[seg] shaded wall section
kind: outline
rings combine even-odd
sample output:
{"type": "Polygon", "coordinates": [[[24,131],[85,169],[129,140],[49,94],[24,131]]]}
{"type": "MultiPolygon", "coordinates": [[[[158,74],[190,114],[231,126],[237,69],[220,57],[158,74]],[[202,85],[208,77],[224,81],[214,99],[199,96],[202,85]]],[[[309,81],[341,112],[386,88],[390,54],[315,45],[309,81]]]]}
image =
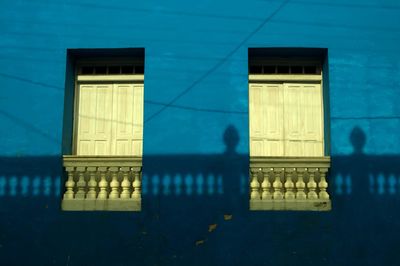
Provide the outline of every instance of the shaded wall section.
{"type": "Polygon", "coordinates": [[[363,154],[363,147],[366,137],[362,130],[356,127],[350,137],[355,152],[348,156],[333,156],[329,182],[333,208],[332,212],[291,212],[269,211],[249,212],[248,207],[248,156],[235,152],[239,138],[234,128],[228,128],[224,133],[225,152],[221,154],[199,155],[149,155],[144,157],[143,186],[143,202],[142,211],[138,213],[94,212],[60,212],[61,161],[59,156],[14,158],[0,157],[0,166],[2,172],[0,179],[0,254],[4,265],[111,265],[205,265],[302,265],[397,265],[398,257],[397,248],[399,236],[400,216],[396,210],[400,200],[400,170],[397,165],[400,156],[390,155],[375,156],[363,154]],[[28,246],[22,257],[18,251],[22,246],[28,246]]]}

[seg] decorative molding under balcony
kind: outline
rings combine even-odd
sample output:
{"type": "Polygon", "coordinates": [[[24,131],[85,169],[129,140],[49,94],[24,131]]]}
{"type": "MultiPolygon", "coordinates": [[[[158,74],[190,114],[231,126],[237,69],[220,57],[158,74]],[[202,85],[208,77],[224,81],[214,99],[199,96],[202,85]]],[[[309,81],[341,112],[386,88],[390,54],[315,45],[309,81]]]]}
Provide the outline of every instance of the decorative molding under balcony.
{"type": "Polygon", "coordinates": [[[250,210],[299,210],[322,211],[327,211],[331,210],[331,203],[329,195],[327,191],[328,184],[326,180],[326,176],[330,166],[330,157],[251,157],[250,160],[250,210]]]}
{"type": "Polygon", "coordinates": [[[66,190],[63,196],[62,205],[62,210],[71,211],[141,211],[141,181],[142,157],[122,156],[63,156],[63,164],[68,176],[65,186],[66,190]]]}

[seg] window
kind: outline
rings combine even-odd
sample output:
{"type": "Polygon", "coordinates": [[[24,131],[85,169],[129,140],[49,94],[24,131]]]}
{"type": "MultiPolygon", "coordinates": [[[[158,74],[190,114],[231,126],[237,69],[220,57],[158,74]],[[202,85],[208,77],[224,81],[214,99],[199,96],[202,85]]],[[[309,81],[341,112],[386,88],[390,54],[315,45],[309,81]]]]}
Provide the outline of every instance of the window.
{"type": "Polygon", "coordinates": [[[86,66],[84,65],[80,67],[80,73],[88,73],[91,68],[96,73],[101,71],[101,75],[91,74],[78,74],[77,79],[75,118],[75,149],[76,155],[100,155],[104,156],[131,155],[142,156],[143,106],[143,79],[142,75],[133,73],[133,66],[86,66]],[[131,73],[122,74],[121,71],[117,73],[117,69],[124,70],[126,67],[131,73]]]}
{"type": "Polygon", "coordinates": [[[326,103],[324,102],[323,71],[322,67],[323,59],[316,57],[302,58],[290,56],[285,58],[273,56],[260,57],[256,55],[258,51],[249,51],[249,107],[250,163],[251,178],[250,189],[250,209],[255,210],[329,210],[331,205],[327,191],[326,175],[330,164],[325,133],[325,121],[324,110],[326,103]]]}
{"type": "Polygon", "coordinates": [[[73,101],[66,101],[66,105],[72,105],[72,119],[71,154],[64,154],[63,161],[67,178],[62,204],[62,210],[81,210],[139,211],[141,207],[141,178],[143,135],[144,58],[109,57],[105,58],[101,57],[78,58],[74,65],[73,101]]]}

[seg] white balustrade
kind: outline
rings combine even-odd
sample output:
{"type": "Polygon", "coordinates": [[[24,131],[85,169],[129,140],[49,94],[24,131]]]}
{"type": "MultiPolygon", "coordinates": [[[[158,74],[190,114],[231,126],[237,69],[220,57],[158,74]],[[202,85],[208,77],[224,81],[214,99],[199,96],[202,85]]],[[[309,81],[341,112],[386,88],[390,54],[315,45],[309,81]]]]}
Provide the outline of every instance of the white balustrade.
{"type": "Polygon", "coordinates": [[[272,195],[270,191],[271,187],[270,177],[273,170],[272,168],[267,168],[269,169],[265,169],[262,173],[263,173],[263,181],[261,185],[262,187],[262,199],[266,200],[270,200],[272,197],[272,195]]]}
{"type": "Polygon", "coordinates": [[[66,190],[63,197],[62,206],[63,210],[87,211],[92,210],[127,211],[140,211],[141,207],[141,158],[135,157],[99,157],[77,156],[64,156],[64,166],[66,171],[67,179],[65,186],[66,190]]]}
{"type": "Polygon", "coordinates": [[[319,194],[319,198],[322,199],[329,199],[329,195],[327,192],[328,182],[327,184],[326,178],[326,174],[328,170],[329,169],[324,168],[320,168],[322,169],[319,169],[320,177],[320,181],[318,184],[320,190],[319,194]]]}
{"type": "Polygon", "coordinates": [[[286,190],[285,195],[285,199],[287,199],[291,200],[295,199],[295,195],[293,191],[294,189],[294,184],[292,180],[292,175],[295,170],[295,168],[285,168],[286,177],[285,184],[284,186],[286,190]]]}
{"type": "Polygon", "coordinates": [[[295,169],[297,174],[297,178],[296,187],[297,191],[296,192],[296,198],[300,200],[305,200],[307,197],[305,190],[306,185],[303,178],[306,168],[301,168],[301,167],[295,169]]]}
{"type": "Polygon", "coordinates": [[[122,190],[120,197],[123,199],[129,199],[130,197],[131,192],[130,187],[131,187],[130,174],[130,168],[128,167],[122,167],[121,169],[122,175],[122,179],[123,179],[121,184],[122,190]]]}
{"type": "Polygon", "coordinates": [[[251,172],[251,180],[252,180],[250,184],[251,190],[250,198],[253,200],[261,199],[260,198],[260,191],[259,193],[260,188],[260,184],[258,180],[258,174],[259,170],[257,169],[252,169],[251,172]]]}
{"type": "Polygon", "coordinates": [[[274,168],[274,175],[273,190],[273,199],[279,200],[283,199],[282,187],[281,176],[281,175],[284,170],[283,168],[274,168]]]}
{"type": "Polygon", "coordinates": [[[330,164],[330,157],[292,158],[264,157],[251,157],[250,162],[250,210],[315,210],[319,211],[331,209],[331,204],[327,190],[328,184],[326,177],[330,164]]]}
{"type": "Polygon", "coordinates": [[[138,168],[133,169],[131,170],[137,170],[135,171],[134,172],[134,176],[133,187],[132,198],[138,200],[140,200],[141,194],[141,173],[140,173],[138,168]]]}

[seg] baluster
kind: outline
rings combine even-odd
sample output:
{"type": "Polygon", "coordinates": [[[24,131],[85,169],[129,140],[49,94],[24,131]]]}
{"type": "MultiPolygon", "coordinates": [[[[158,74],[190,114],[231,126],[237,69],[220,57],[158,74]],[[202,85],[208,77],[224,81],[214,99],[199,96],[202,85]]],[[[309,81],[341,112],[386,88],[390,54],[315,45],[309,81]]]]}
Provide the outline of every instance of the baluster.
{"type": "Polygon", "coordinates": [[[122,190],[120,198],[127,199],[131,197],[131,190],[130,192],[131,183],[129,180],[130,168],[130,167],[123,167],[121,168],[123,179],[123,180],[121,184],[122,190]]]}
{"type": "Polygon", "coordinates": [[[307,197],[312,200],[314,199],[318,199],[318,196],[316,192],[317,183],[315,181],[315,173],[317,169],[315,168],[308,168],[307,170],[309,174],[309,179],[307,185],[307,187],[309,191],[307,197]]]}
{"type": "Polygon", "coordinates": [[[270,193],[271,183],[269,179],[270,175],[270,173],[274,170],[271,168],[266,168],[268,169],[263,169],[262,174],[263,172],[263,181],[261,185],[262,189],[262,199],[265,200],[269,200],[272,198],[272,194],[270,193]]]}
{"type": "Polygon", "coordinates": [[[108,195],[107,189],[108,185],[108,183],[106,179],[107,167],[99,167],[98,170],[100,173],[100,181],[98,185],[99,185],[100,190],[98,195],[98,199],[107,199],[108,195]]]}
{"type": "Polygon", "coordinates": [[[292,173],[293,173],[295,169],[293,168],[286,168],[285,170],[286,176],[286,180],[284,186],[286,190],[285,195],[285,199],[291,200],[295,198],[295,193],[293,192],[294,186],[294,184],[292,180],[292,173]]]}
{"type": "Polygon", "coordinates": [[[251,174],[252,180],[250,184],[251,190],[250,198],[254,200],[256,199],[260,199],[260,194],[259,190],[260,188],[260,184],[258,180],[258,172],[262,169],[258,168],[251,168],[251,174]]]}
{"type": "Polygon", "coordinates": [[[111,173],[111,177],[112,179],[110,183],[111,191],[109,197],[111,199],[115,199],[119,198],[119,183],[118,179],[119,167],[110,167],[109,170],[111,173]]]}
{"type": "Polygon", "coordinates": [[[134,173],[134,180],[132,186],[133,184],[133,189],[132,198],[136,200],[140,200],[141,198],[141,190],[140,192],[141,187],[140,174],[141,169],[139,167],[136,167],[132,168],[132,170],[134,173]]]}
{"type": "Polygon", "coordinates": [[[66,167],[66,170],[68,175],[68,179],[66,183],[65,184],[66,188],[66,192],[64,194],[64,199],[73,199],[74,197],[74,191],[73,191],[75,184],[74,180],[73,180],[75,172],[75,168],[73,167],[66,167]]]}
{"type": "Polygon", "coordinates": [[[281,174],[284,170],[284,168],[274,168],[275,177],[275,181],[273,183],[273,187],[274,191],[273,194],[273,198],[276,199],[280,200],[283,199],[282,186],[281,178],[281,174]]]}
{"type": "Polygon", "coordinates": [[[77,192],[75,196],[76,199],[84,199],[85,197],[86,192],[85,191],[86,186],[85,175],[85,167],[77,167],[78,180],[77,185],[77,192]]]}
{"type": "Polygon", "coordinates": [[[328,182],[327,184],[326,178],[326,174],[328,170],[327,168],[321,168],[319,169],[320,177],[320,181],[318,185],[320,190],[319,194],[319,198],[322,199],[329,199],[329,195],[327,192],[328,182]]]}
{"type": "Polygon", "coordinates": [[[305,183],[303,179],[304,177],[305,168],[297,168],[296,170],[297,174],[297,178],[296,187],[297,190],[296,197],[298,200],[303,200],[307,198],[305,191],[305,183]]]}
{"type": "Polygon", "coordinates": [[[97,194],[96,189],[97,185],[96,178],[96,167],[87,167],[87,169],[86,169],[89,175],[88,189],[87,198],[88,199],[96,199],[97,194]]]}

